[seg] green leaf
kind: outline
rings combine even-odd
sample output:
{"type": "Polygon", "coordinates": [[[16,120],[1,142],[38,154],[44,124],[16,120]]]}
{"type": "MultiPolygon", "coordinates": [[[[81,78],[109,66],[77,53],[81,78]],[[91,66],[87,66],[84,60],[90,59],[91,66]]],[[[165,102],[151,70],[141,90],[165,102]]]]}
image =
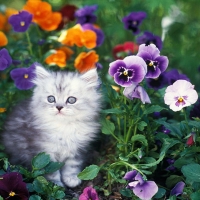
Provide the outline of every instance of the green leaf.
{"type": "Polygon", "coordinates": [[[37,195],[31,195],[29,198],[29,200],[41,200],[41,197],[37,195]]]}
{"type": "Polygon", "coordinates": [[[41,153],[40,153],[32,159],[32,163],[33,169],[41,169],[48,165],[50,161],[50,156],[43,152],[41,153]]]}
{"type": "Polygon", "coordinates": [[[200,182],[200,165],[198,164],[189,164],[184,166],[183,166],[181,170],[184,176],[189,180],[193,182],[200,182]]]}
{"type": "Polygon", "coordinates": [[[152,106],[146,109],[146,110],[142,113],[146,115],[149,114],[156,112],[160,112],[162,110],[167,110],[167,109],[158,105],[152,105],[152,106]]]}
{"type": "Polygon", "coordinates": [[[191,194],[190,197],[192,200],[199,200],[200,194],[200,192],[195,192],[191,194]]]}
{"type": "Polygon", "coordinates": [[[158,192],[155,194],[154,198],[159,199],[163,197],[165,195],[166,191],[164,188],[158,188],[158,192]]]}
{"type": "Polygon", "coordinates": [[[90,180],[94,179],[97,175],[100,169],[101,168],[96,165],[91,165],[88,167],[86,167],[83,171],[78,174],[78,178],[80,178],[82,180],[90,180]]]}
{"type": "Polygon", "coordinates": [[[50,161],[48,165],[47,166],[46,165],[44,169],[46,173],[52,173],[58,170],[63,166],[64,166],[64,163],[50,161]]]}
{"type": "Polygon", "coordinates": [[[133,193],[132,190],[125,188],[124,188],[119,191],[123,196],[128,197],[132,197],[133,193]]]}
{"type": "Polygon", "coordinates": [[[44,194],[45,192],[46,187],[48,184],[48,182],[44,177],[40,176],[36,178],[33,182],[33,186],[34,190],[38,193],[44,194]]]}
{"type": "Polygon", "coordinates": [[[102,110],[101,113],[106,114],[122,114],[125,112],[123,110],[116,108],[112,108],[114,109],[110,109],[102,110]]]}
{"type": "Polygon", "coordinates": [[[178,183],[179,181],[183,181],[183,178],[181,176],[175,175],[170,175],[166,180],[166,184],[168,188],[171,188],[175,186],[177,182],[178,183]]]}
{"type": "Polygon", "coordinates": [[[140,142],[145,146],[149,145],[148,144],[147,140],[145,136],[140,134],[137,134],[133,136],[132,135],[131,142],[139,141],[140,142]]]}
{"type": "Polygon", "coordinates": [[[138,125],[138,129],[141,131],[143,131],[145,127],[146,125],[147,127],[147,123],[143,121],[140,122],[136,125],[138,125]]]}
{"type": "Polygon", "coordinates": [[[5,200],[1,197],[0,195],[0,200],[5,200]]]}
{"type": "Polygon", "coordinates": [[[177,168],[179,169],[183,166],[189,164],[194,163],[194,159],[191,157],[182,157],[178,159],[174,162],[174,164],[173,165],[177,168]]]}
{"type": "Polygon", "coordinates": [[[56,199],[60,199],[64,198],[65,194],[63,191],[59,190],[55,192],[57,193],[54,194],[54,196],[56,199]]]}
{"type": "Polygon", "coordinates": [[[101,127],[102,134],[103,133],[107,135],[113,134],[115,129],[115,125],[109,120],[108,120],[105,118],[101,120],[102,129],[101,127]]]}

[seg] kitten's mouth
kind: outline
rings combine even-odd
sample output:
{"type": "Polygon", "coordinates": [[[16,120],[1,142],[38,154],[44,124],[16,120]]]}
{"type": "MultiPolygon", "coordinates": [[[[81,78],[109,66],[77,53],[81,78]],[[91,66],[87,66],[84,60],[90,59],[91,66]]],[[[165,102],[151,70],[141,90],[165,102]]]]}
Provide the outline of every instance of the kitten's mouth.
{"type": "Polygon", "coordinates": [[[63,113],[59,111],[60,112],[58,112],[55,114],[59,116],[64,115],[63,113]]]}

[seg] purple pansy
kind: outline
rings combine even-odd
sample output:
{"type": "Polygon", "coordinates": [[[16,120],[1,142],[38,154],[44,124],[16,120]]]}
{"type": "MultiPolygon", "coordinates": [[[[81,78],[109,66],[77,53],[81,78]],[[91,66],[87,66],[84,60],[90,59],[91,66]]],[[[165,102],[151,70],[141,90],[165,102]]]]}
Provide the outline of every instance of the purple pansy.
{"type": "Polygon", "coordinates": [[[178,70],[177,69],[173,69],[171,70],[166,72],[165,76],[167,77],[167,81],[169,85],[173,84],[175,81],[179,80],[183,80],[190,81],[188,77],[184,74],[180,74],[178,70]]]}
{"type": "Polygon", "coordinates": [[[146,78],[146,82],[148,86],[149,87],[155,90],[161,89],[162,88],[166,86],[168,82],[168,76],[167,78],[166,74],[167,76],[166,71],[162,73],[161,73],[159,77],[154,79],[150,78],[146,78]]]}
{"type": "Polygon", "coordinates": [[[104,34],[102,30],[94,26],[93,24],[88,23],[83,25],[82,26],[83,30],[91,30],[95,32],[97,36],[97,38],[96,45],[99,46],[103,43],[104,39],[104,34]]]}
{"type": "Polygon", "coordinates": [[[17,14],[15,14],[9,17],[8,21],[12,26],[15,32],[25,32],[29,27],[32,21],[33,15],[30,13],[26,11],[21,11],[17,14]]]}
{"type": "Polygon", "coordinates": [[[109,64],[109,74],[114,77],[114,81],[119,85],[123,86],[124,87],[128,87],[132,85],[134,83],[140,83],[144,78],[147,72],[147,68],[146,64],[142,58],[138,56],[132,55],[133,56],[128,56],[126,57],[122,60],[117,60],[109,64]]]}
{"type": "Polygon", "coordinates": [[[87,187],[82,191],[84,192],[80,195],[79,200],[99,200],[98,195],[95,189],[91,187],[87,187]]]}
{"type": "Polygon", "coordinates": [[[4,198],[2,199],[13,199],[28,200],[29,198],[29,193],[26,186],[26,183],[24,182],[23,181],[22,175],[17,172],[11,172],[3,175],[0,179],[0,196],[4,198]]]}
{"type": "Polygon", "coordinates": [[[179,182],[178,182],[172,190],[171,189],[170,196],[176,195],[174,196],[177,196],[183,193],[183,191],[185,184],[185,183],[181,181],[179,182]]]}
{"type": "Polygon", "coordinates": [[[169,105],[172,110],[176,112],[176,111],[180,111],[183,107],[191,106],[190,105],[195,103],[197,101],[198,97],[196,90],[194,90],[194,85],[192,85],[189,81],[183,80],[177,80],[177,81],[173,83],[173,85],[168,86],[165,92],[164,98],[165,104],[169,105]]]}
{"type": "Polygon", "coordinates": [[[0,71],[4,70],[9,67],[12,63],[12,59],[9,54],[7,50],[7,49],[4,48],[0,50],[0,71]]]}
{"type": "Polygon", "coordinates": [[[134,35],[135,34],[138,34],[140,32],[139,27],[139,26],[146,17],[146,13],[144,12],[131,12],[131,13],[123,18],[122,21],[124,24],[125,28],[132,31],[134,35]]]}
{"type": "Polygon", "coordinates": [[[177,168],[173,165],[175,161],[176,160],[168,158],[167,160],[166,160],[169,166],[166,168],[166,170],[171,171],[177,170],[175,169],[177,168]]]}
{"type": "Polygon", "coordinates": [[[160,52],[158,48],[153,44],[151,44],[147,46],[144,44],[143,44],[139,46],[139,48],[137,56],[143,58],[147,65],[147,73],[145,77],[148,78],[154,78],[154,79],[159,77],[161,73],[165,71],[167,69],[168,65],[169,62],[167,57],[165,56],[160,56],[160,52]]]}
{"type": "Polygon", "coordinates": [[[150,32],[147,31],[142,34],[144,35],[142,35],[137,38],[137,44],[143,44],[147,45],[152,44],[156,45],[156,46],[160,51],[162,48],[162,41],[160,37],[155,35],[150,32]]]}
{"type": "Polygon", "coordinates": [[[97,17],[92,13],[95,12],[97,10],[98,6],[97,5],[94,5],[90,6],[84,6],[84,7],[79,9],[76,11],[74,16],[77,18],[77,23],[78,23],[82,25],[86,23],[91,23],[91,24],[96,22],[97,17]]]}
{"type": "Polygon", "coordinates": [[[141,99],[141,100],[143,104],[147,103],[151,103],[150,99],[148,95],[142,86],[133,83],[131,86],[125,88],[123,92],[124,96],[126,96],[128,98],[132,100],[135,98],[137,98],[141,99]]]}
{"type": "Polygon", "coordinates": [[[26,90],[31,89],[34,85],[35,84],[30,81],[35,77],[35,64],[37,63],[32,64],[29,68],[19,68],[13,69],[10,73],[11,77],[14,81],[17,88],[21,90],[26,90]]]}
{"type": "Polygon", "coordinates": [[[135,170],[129,172],[127,172],[123,178],[129,182],[127,187],[132,190],[133,190],[133,193],[138,197],[143,200],[148,200],[152,198],[157,192],[158,191],[158,187],[154,181],[148,181],[144,180],[141,174],[135,170]]]}

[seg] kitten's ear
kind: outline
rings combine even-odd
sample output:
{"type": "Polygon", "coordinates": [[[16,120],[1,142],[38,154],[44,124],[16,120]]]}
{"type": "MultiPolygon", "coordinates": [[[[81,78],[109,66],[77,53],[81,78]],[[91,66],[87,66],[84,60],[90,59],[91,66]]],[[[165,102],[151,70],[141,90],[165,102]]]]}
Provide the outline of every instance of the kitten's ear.
{"type": "Polygon", "coordinates": [[[40,65],[36,65],[35,68],[35,75],[36,75],[33,81],[31,82],[33,82],[37,85],[38,82],[43,79],[50,77],[51,75],[47,70],[40,65]]]}
{"type": "Polygon", "coordinates": [[[98,74],[96,68],[94,68],[86,72],[82,75],[81,76],[82,79],[87,82],[89,87],[97,87],[99,84],[98,74]]]}

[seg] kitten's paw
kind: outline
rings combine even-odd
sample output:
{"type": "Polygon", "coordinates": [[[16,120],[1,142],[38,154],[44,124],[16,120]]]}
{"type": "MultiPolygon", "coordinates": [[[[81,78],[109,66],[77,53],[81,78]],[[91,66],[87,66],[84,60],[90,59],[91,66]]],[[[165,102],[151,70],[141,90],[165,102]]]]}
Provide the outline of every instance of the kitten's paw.
{"type": "Polygon", "coordinates": [[[65,176],[63,179],[63,181],[66,185],[67,186],[71,188],[73,188],[79,185],[80,183],[81,185],[81,180],[75,175],[71,175],[73,176],[65,176]]]}

